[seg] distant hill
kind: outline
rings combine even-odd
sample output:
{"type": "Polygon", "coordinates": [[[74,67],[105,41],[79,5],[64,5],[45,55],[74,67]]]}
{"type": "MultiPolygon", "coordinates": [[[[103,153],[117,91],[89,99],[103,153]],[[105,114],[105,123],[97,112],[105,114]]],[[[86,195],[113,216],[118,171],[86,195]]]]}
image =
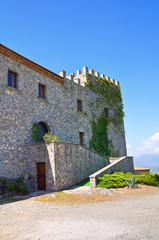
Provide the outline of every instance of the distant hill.
{"type": "Polygon", "coordinates": [[[148,168],[152,169],[150,170],[154,172],[159,172],[159,155],[151,154],[144,154],[146,155],[137,156],[139,157],[134,157],[134,166],[139,167],[148,168]]]}

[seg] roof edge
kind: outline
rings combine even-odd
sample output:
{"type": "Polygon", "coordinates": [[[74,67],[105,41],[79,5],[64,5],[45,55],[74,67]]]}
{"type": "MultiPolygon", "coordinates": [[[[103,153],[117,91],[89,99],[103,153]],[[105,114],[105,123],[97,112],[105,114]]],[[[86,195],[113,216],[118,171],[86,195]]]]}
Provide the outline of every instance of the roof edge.
{"type": "Polygon", "coordinates": [[[64,79],[62,77],[51,71],[32,61],[26,58],[12,50],[1,44],[0,45],[0,53],[12,59],[21,64],[26,66],[35,71],[53,80],[61,84],[64,84],[64,79]]]}

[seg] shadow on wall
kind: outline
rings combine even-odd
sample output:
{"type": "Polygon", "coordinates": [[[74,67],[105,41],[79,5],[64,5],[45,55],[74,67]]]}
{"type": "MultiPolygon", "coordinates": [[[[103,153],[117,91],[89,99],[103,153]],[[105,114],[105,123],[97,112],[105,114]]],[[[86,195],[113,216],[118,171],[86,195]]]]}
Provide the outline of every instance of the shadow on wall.
{"type": "Polygon", "coordinates": [[[44,122],[38,122],[38,133],[39,141],[42,142],[43,140],[43,136],[47,133],[49,132],[49,128],[47,124],[44,122]]]}

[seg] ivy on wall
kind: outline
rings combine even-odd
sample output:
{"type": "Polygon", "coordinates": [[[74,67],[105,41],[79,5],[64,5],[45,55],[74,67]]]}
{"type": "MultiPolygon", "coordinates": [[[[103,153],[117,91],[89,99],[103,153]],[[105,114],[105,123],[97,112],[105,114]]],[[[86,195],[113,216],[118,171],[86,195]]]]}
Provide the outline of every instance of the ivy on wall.
{"type": "Polygon", "coordinates": [[[119,133],[120,133],[123,138],[125,137],[122,130],[123,118],[124,116],[122,98],[120,88],[120,87],[109,81],[104,78],[97,78],[93,75],[87,73],[87,79],[86,86],[88,87],[97,94],[97,99],[89,105],[92,109],[96,108],[96,109],[100,107],[104,109],[104,108],[106,105],[112,110],[112,114],[109,117],[108,122],[113,124],[113,128],[114,130],[114,126],[119,133]]]}
{"type": "Polygon", "coordinates": [[[94,116],[92,122],[92,137],[90,141],[90,148],[101,154],[106,156],[115,155],[119,155],[113,151],[114,148],[111,141],[108,138],[108,126],[114,128],[112,129],[120,133],[123,138],[125,137],[122,129],[124,113],[123,110],[122,98],[121,94],[120,87],[109,81],[105,78],[97,78],[93,75],[87,73],[87,79],[86,86],[90,88],[91,90],[97,94],[97,99],[89,105],[94,110],[100,108],[105,108],[103,107],[108,106],[110,110],[111,108],[111,113],[108,118],[105,117],[104,112],[100,115],[98,119],[95,121],[95,116],[93,110],[93,114],[94,116]],[[112,152],[111,154],[111,150],[112,148],[112,152]]]}
{"type": "Polygon", "coordinates": [[[38,123],[36,122],[34,122],[32,128],[32,137],[35,142],[35,143],[39,142],[38,129],[38,123]]]}
{"type": "Polygon", "coordinates": [[[108,119],[105,118],[104,111],[99,118],[98,118],[96,122],[94,118],[92,121],[92,135],[91,139],[89,143],[90,149],[93,149],[98,153],[105,156],[109,156],[111,155],[111,151],[110,146],[111,142],[108,138],[107,125],[108,127],[108,119]]]}

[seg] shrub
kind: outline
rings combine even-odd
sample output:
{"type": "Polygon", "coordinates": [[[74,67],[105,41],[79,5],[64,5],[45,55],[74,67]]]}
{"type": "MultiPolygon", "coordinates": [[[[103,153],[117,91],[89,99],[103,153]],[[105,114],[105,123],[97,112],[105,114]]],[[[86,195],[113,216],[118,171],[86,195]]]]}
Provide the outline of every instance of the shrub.
{"type": "Polygon", "coordinates": [[[110,188],[114,188],[123,187],[131,185],[133,186],[134,185],[133,181],[136,183],[134,184],[141,183],[153,186],[159,186],[159,174],[143,173],[139,173],[141,174],[137,175],[130,173],[114,172],[116,173],[110,174],[106,174],[101,177],[97,178],[97,183],[98,181],[97,187],[110,188]],[[131,181],[130,179],[131,177],[131,181]]]}
{"type": "Polygon", "coordinates": [[[17,183],[16,186],[16,190],[19,194],[23,195],[27,194],[27,187],[22,183],[17,183]]]}
{"type": "Polygon", "coordinates": [[[126,179],[127,180],[124,175],[125,174],[121,174],[116,173],[112,174],[108,174],[102,175],[104,176],[97,179],[98,182],[97,187],[110,188],[115,188],[128,186],[127,185],[126,179]]]}
{"type": "Polygon", "coordinates": [[[23,176],[20,176],[20,177],[13,181],[14,180],[8,180],[4,178],[0,178],[0,195],[10,192],[12,192],[12,194],[16,194],[17,193],[23,195],[27,194],[27,187],[23,182],[23,176]]]}
{"type": "Polygon", "coordinates": [[[16,179],[16,184],[23,183],[23,177],[22,176],[16,179]]]}
{"type": "Polygon", "coordinates": [[[138,175],[136,175],[136,179],[137,183],[142,183],[148,185],[155,186],[159,186],[159,174],[145,173],[141,173],[138,175]]]}
{"type": "Polygon", "coordinates": [[[8,183],[8,189],[9,191],[13,191],[15,186],[14,182],[10,181],[8,183]]]}
{"type": "Polygon", "coordinates": [[[7,182],[5,178],[0,178],[0,194],[2,194],[6,192],[7,192],[8,186],[7,187],[7,182]]]}
{"type": "Polygon", "coordinates": [[[54,141],[59,142],[60,141],[58,137],[55,135],[53,137],[52,133],[47,133],[43,136],[43,140],[46,142],[49,142],[54,141]]]}

